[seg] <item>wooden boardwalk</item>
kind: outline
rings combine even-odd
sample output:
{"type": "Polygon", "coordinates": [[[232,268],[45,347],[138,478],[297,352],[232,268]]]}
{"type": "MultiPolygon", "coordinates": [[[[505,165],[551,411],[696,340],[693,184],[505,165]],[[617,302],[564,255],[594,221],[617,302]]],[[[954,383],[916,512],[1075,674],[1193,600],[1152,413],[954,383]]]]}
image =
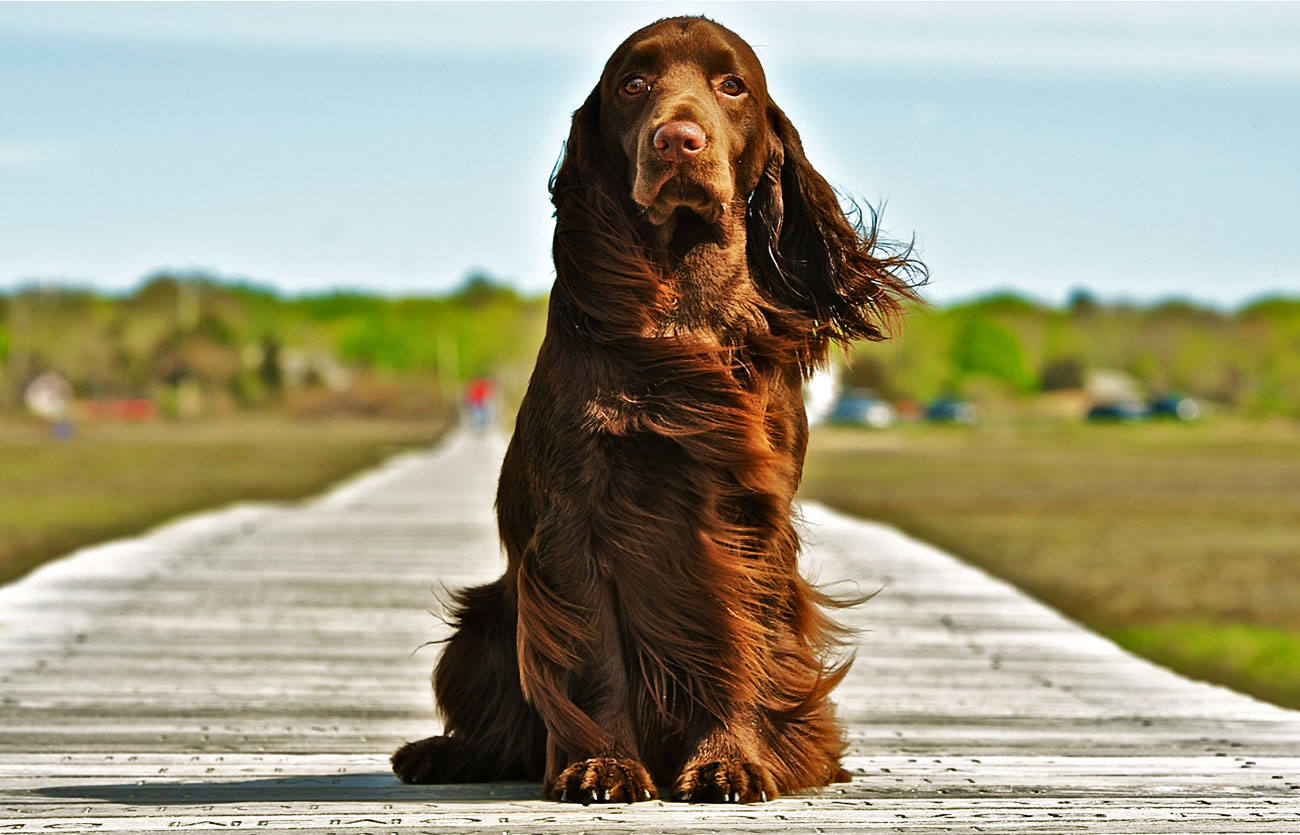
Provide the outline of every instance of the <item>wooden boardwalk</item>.
{"type": "Polygon", "coordinates": [[[863,630],[856,666],[836,696],[851,731],[853,784],[755,806],[692,806],[662,802],[586,808],[540,801],[533,783],[411,788],[397,783],[385,760],[397,744],[434,731],[428,678],[437,648],[418,648],[441,634],[434,598],[440,584],[456,586],[493,577],[501,570],[490,502],[502,441],[460,435],[440,450],[405,456],[308,504],[234,508],[185,520],[140,538],[83,551],[0,591],[0,831],[150,832],[239,828],[306,832],[877,831],[885,832],[1300,833],[1300,715],[1183,679],[1134,658],[1003,584],[893,530],[806,506],[809,569],[824,582],[846,579],[882,593],[847,618],[863,630]]]}

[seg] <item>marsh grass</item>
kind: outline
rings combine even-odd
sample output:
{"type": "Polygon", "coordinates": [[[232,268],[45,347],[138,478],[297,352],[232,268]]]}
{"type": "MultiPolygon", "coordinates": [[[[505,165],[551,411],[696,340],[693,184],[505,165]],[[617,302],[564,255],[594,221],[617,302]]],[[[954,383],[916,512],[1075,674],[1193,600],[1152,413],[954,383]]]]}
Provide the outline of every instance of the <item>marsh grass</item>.
{"type": "Polygon", "coordinates": [[[802,495],[864,517],[887,522],[981,566],[1128,647],[1187,674],[1222,683],[1284,705],[1300,707],[1300,519],[1300,427],[1291,422],[1256,423],[1221,420],[1201,425],[1163,424],[1104,426],[1058,423],[956,427],[906,426],[880,434],[843,428],[814,432],[802,495]]]}
{"type": "Polygon", "coordinates": [[[145,425],[101,425],[81,428],[70,440],[56,440],[42,424],[14,421],[0,423],[0,583],[15,579],[48,559],[85,545],[141,532],[176,516],[237,501],[290,500],[312,495],[353,472],[375,464],[398,450],[435,441],[445,425],[436,421],[406,422],[349,419],[298,421],[268,416],[224,419],[190,423],[161,422],[145,425]]]}
{"type": "Polygon", "coordinates": [[[1158,624],[1123,628],[1111,633],[1114,639],[1134,652],[1202,679],[1236,684],[1261,698],[1291,707],[1300,707],[1300,632],[1266,628],[1244,624],[1166,622],[1158,624]]]}

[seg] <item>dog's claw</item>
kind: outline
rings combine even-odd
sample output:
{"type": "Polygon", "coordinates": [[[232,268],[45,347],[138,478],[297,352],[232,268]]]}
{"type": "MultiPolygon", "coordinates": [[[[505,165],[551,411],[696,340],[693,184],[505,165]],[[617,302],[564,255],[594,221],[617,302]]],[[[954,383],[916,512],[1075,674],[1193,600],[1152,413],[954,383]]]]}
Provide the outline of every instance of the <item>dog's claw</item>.
{"type": "Polygon", "coordinates": [[[635,802],[643,799],[650,800],[656,798],[655,785],[642,765],[633,760],[614,757],[597,757],[572,763],[551,782],[550,797],[587,806],[594,803],[635,802]]]}
{"type": "Polygon", "coordinates": [[[709,803],[746,804],[768,800],[769,796],[779,796],[779,791],[769,769],[761,762],[730,758],[715,760],[706,760],[690,763],[674,783],[674,797],[688,802],[709,803]]]}

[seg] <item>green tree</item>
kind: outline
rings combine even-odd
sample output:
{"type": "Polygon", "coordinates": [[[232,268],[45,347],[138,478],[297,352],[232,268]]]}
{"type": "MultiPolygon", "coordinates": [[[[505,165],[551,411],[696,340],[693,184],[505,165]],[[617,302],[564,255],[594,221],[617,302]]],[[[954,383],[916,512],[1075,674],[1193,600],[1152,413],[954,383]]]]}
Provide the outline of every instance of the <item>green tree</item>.
{"type": "Polygon", "coordinates": [[[1036,387],[1036,379],[1028,364],[1023,347],[1016,333],[993,318],[976,314],[967,314],[960,325],[952,347],[951,360],[958,379],[974,375],[984,375],[1003,382],[1020,392],[1027,392],[1036,387]]]}

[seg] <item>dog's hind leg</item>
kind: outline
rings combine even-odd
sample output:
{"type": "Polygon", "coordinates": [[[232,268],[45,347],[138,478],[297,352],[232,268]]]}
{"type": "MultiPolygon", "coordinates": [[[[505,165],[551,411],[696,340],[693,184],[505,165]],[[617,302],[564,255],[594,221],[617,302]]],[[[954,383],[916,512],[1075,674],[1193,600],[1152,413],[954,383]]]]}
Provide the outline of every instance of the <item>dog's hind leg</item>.
{"type": "Polygon", "coordinates": [[[546,732],[536,711],[525,702],[520,686],[516,649],[516,604],[503,579],[455,593],[453,617],[456,631],[448,641],[434,673],[434,689],[446,734],[403,745],[391,758],[393,770],[406,783],[455,783],[540,778],[545,762],[546,732]]]}

